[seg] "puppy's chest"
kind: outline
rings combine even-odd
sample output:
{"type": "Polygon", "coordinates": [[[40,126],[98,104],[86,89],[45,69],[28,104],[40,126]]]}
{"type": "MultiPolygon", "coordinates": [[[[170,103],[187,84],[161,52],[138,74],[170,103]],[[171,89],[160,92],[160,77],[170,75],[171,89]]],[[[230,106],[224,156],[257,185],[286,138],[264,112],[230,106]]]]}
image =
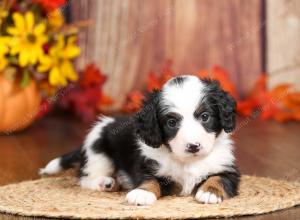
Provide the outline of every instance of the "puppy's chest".
{"type": "Polygon", "coordinates": [[[158,164],[156,172],[156,175],[161,177],[165,177],[181,185],[182,189],[180,194],[183,195],[187,195],[191,194],[196,185],[206,179],[207,175],[199,170],[201,167],[196,164],[192,165],[183,165],[179,163],[172,161],[158,161],[157,160],[158,164]]]}

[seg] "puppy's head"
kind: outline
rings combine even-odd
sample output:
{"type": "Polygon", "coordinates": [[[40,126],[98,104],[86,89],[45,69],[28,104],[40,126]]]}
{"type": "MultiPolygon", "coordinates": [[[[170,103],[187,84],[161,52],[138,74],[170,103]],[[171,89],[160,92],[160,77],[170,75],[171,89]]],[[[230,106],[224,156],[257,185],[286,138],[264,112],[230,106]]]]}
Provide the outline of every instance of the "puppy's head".
{"type": "Polygon", "coordinates": [[[235,127],[235,115],[236,103],[230,95],[221,89],[218,81],[206,80],[201,80],[194,76],[181,76],[170,79],[161,90],[155,91],[147,96],[144,102],[143,107],[138,114],[138,133],[141,139],[148,145],[155,148],[164,146],[168,148],[173,155],[177,158],[184,161],[197,157],[202,158],[208,155],[212,150],[219,134],[223,131],[229,133],[233,131],[235,127]]]}

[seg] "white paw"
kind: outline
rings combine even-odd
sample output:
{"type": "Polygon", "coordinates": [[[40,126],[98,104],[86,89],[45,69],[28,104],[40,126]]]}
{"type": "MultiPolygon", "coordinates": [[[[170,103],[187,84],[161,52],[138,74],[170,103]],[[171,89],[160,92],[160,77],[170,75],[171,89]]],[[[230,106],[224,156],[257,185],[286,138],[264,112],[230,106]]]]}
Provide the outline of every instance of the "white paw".
{"type": "Polygon", "coordinates": [[[87,177],[83,177],[80,179],[80,183],[81,187],[90,189],[94,190],[105,191],[111,191],[114,187],[116,183],[113,177],[101,176],[96,178],[92,178],[88,176],[87,177]]]}
{"type": "Polygon", "coordinates": [[[198,202],[208,204],[208,203],[211,204],[221,203],[222,202],[222,198],[217,196],[214,194],[210,192],[205,192],[201,190],[200,190],[196,193],[195,198],[198,202]]]}
{"type": "Polygon", "coordinates": [[[128,193],[127,193],[126,197],[126,201],[130,204],[137,205],[152,205],[157,199],[154,193],[141,189],[136,189],[132,190],[128,193]]]}
{"type": "Polygon", "coordinates": [[[101,192],[102,191],[111,191],[114,187],[116,183],[114,179],[115,178],[109,177],[103,177],[99,184],[101,192]]]}

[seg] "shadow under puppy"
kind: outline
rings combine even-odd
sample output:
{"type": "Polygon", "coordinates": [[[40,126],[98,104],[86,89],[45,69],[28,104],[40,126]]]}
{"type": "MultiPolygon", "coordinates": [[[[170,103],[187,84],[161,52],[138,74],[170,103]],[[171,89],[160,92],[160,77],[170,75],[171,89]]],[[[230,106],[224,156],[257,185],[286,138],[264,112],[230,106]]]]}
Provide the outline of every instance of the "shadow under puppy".
{"type": "Polygon", "coordinates": [[[40,171],[41,174],[53,174],[65,169],[80,165],[79,175],[81,187],[103,191],[114,191],[121,188],[129,191],[126,196],[127,203],[138,205],[152,205],[159,197],[173,193],[176,187],[180,195],[195,195],[195,199],[202,203],[219,203],[223,200],[237,195],[240,174],[234,163],[233,146],[230,136],[235,127],[235,115],[236,103],[232,97],[221,89],[218,82],[186,75],[173,78],[166,83],[161,90],[154,91],[147,96],[140,112],[134,115],[125,117],[101,117],[88,134],[81,148],[71,153],[64,155],[49,162],[47,166],[40,171]]]}

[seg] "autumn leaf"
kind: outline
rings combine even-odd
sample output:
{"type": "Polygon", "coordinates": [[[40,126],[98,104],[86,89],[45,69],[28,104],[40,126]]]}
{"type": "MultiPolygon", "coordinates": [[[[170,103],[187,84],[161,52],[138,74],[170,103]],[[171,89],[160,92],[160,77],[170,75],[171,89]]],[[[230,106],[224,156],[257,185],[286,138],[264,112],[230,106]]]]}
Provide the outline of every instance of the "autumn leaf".
{"type": "Polygon", "coordinates": [[[156,73],[152,71],[148,74],[147,85],[147,91],[150,92],[155,89],[161,89],[162,86],[170,79],[175,76],[175,73],[172,71],[171,66],[172,62],[170,61],[166,61],[163,65],[161,69],[158,73],[156,73]]]}
{"type": "Polygon", "coordinates": [[[103,107],[109,106],[113,104],[114,103],[113,99],[109,96],[108,96],[102,92],[100,96],[99,101],[98,110],[103,111],[103,107]]]}
{"type": "Polygon", "coordinates": [[[101,71],[97,68],[95,64],[89,64],[80,74],[79,81],[69,86],[66,90],[66,94],[61,98],[60,102],[60,106],[69,111],[70,111],[79,117],[84,121],[89,122],[95,119],[104,106],[108,106],[112,104],[113,100],[107,95],[103,91],[103,86],[106,80],[106,76],[103,75],[101,71]]]}
{"type": "Polygon", "coordinates": [[[87,66],[83,72],[80,81],[80,86],[84,88],[87,88],[93,86],[98,86],[101,88],[103,84],[104,84],[106,80],[106,76],[103,75],[101,71],[97,68],[95,64],[92,63],[92,64],[87,65],[87,66]]]}
{"type": "Polygon", "coordinates": [[[154,72],[150,72],[148,75],[147,86],[147,91],[151,91],[155,89],[160,89],[161,85],[161,83],[158,77],[154,72]]]}
{"type": "MultiPolygon", "coordinates": [[[[269,90],[267,87],[267,81],[268,79],[267,74],[262,73],[258,78],[253,88],[247,97],[243,99],[240,99],[235,86],[226,70],[216,65],[212,70],[201,69],[196,75],[201,78],[208,78],[219,81],[222,88],[233,96],[237,101],[237,111],[240,115],[247,116],[256,115],[262,120],[266,120],[273,119],[279,122],[282,122],[290,120],[296,120],[300,121],[300,92],[294,90],[294,88],[289,84],[280,84],[269,90]]],[[[159,72],[150,72],[147,79],[146,91],[150,92],[154,89],[161,89],[161,88],[165,82],[176,75],[171,69],[171,62],[166,62],[159,72]]],[[[133,91],[128,94],[125,105],[123,106],[123,110],[128,113],[132,112],[136,112],[140,109],[144,95],[143,91],[133,91]]]]}
{"type": "Polygon", "coordinates": [[[231,80],[227,71],[224,69],[218,66],[214,66],[212,70],[213,71],[201,70],[197,73],[198,77],[203,78],[207,78],[219,81],[220,84],[222,88],[230,94],[235,98],[237,99],[238,97],[237,91],[234,84],[231,80]]]}
{"type": "Polygon", "coordinates": [[[141,108],[142,102],[144,98],[144,94],[142,92],[138,91],[132,91],[127,95],[127,99],[125,104],[122,109],[124,112],[129,113],[136,112],[141,108]]]}

